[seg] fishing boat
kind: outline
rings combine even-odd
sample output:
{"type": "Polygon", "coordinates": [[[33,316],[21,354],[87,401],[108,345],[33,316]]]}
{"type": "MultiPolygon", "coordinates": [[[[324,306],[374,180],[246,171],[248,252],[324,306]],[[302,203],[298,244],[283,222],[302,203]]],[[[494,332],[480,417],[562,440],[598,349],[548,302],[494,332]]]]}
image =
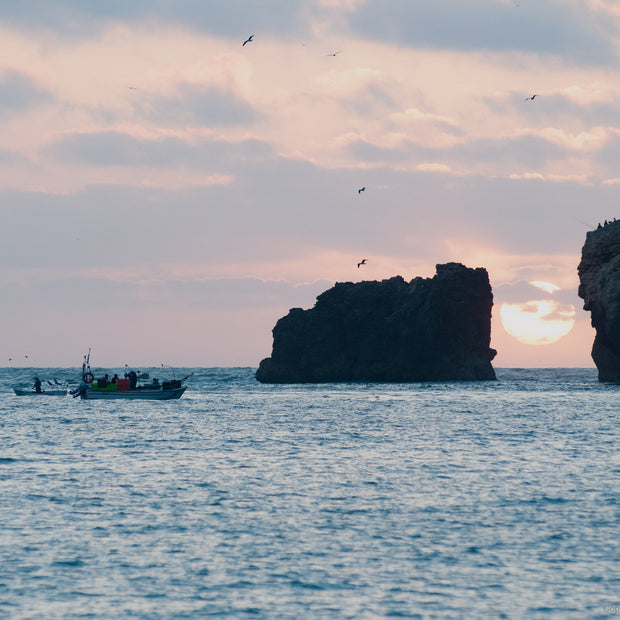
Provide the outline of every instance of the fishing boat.
{"type": "Polygon", "coordinates": [[[90,366],[90,349],[88,354],[84,359],[82,366],[82,380],[78,388],[70,392],[75,398],[79,397],[84,400],[172,400],[181,398],[187,387],[183,384],[193,373],[179,380],[175,379],[161,382],[157,379],[152,379],[153,382],[138,384],[138,375],[133,371],[127,372],[125,378],[119,378],[112,382],[102,379],[96,380],[90,366]]]}
{"type": "Polygon", "coordinates": [[[28,389],[13,387],[14,392],[18,396],[64,396],[68,393],[66,389],[57,389],[36,391],[33,389],[28,389]]]}
{"type": "Polygon", "coordinates": [[[164,382],[160,385],[155,387],[141,385],[132,390],[130,389],[112,389],[108,387],[102,389],[92,385],[82,385],[72,392],[74,397],[78,396],[84,400],[130,400],[134,399],[147,400],[171,400],[180,398],[188,387],[183,385],[175,385],[181,381],[172,381],[170,382],[164,382]],[[173,386],[165,385],[172,382],[173,386]]]}

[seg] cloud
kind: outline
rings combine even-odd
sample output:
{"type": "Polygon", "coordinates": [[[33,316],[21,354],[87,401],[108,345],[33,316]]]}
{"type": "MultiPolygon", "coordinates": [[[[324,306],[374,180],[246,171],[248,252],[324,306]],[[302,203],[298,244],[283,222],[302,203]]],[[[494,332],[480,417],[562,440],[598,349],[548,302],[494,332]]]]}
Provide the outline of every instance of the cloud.
{"type": "Polygon", "coordinates": [[[527,3],[501,2],[494,0],[474,0],[466,3],[459,0],[438,0],[412,3],[408,0],[367,0],[351,17],[351,28],[362,37],[417,47],[471,51],[511,51],[557,55],[577,63],[601,63],[610,64],[617,61],[618,56],[612,39],[618,34],[612,27],[606,14],[583,2],[560,0],[527,3]]]}
{"type": "MultiPolygon", "coordinates": [[[[13,324],[21,323],[24,338],[30,330],[24,315],[55,304],[57,319],[79,307],[109,329],[110,342],[131,338],[140,329],[146,337],[130,342],[134,351],[154,344],[147,331],[191,311],[192,321],[184,321],[186,348],[203,329],[221,338],[220,354],[258,312],[266,336],[285,305],[311,306],[314,283],[346,279],[433,276],[435,263],[453,260],[488,268],[499,300],[504,282],[546,280],[562,286],[553,298],[575,305],[576,267],[586,231],[617,213],[620,106],[611,36],[617,23],[602,2],[569,0],[536,2],[438,0],[426,3],[397,0],[183,0],[89,1],[77,0],[21,1],[5,5],[0,21],[6,47],[6,72],[0,76],[0,109],[3,119],[0,149],[0,276],[10,298],[13,324]],[[123,308],[135,315],[132,329],[125,325],[123,308]],[[366,270],[355,268],[362,256],[369,259],[366,270]],[[255,41],[242,49],[241,42],[252,33],[255,41]]],[[[92,336],[92,326],[85,325],[81,338],[92,336]]]]}
{"type": "Polygon", "coordinates": [[[322,6],[332,8],[336,8],[351,11],[355,9],[360,5],[364,4],[367,0],[318,0],[318,6],[322,6]]]}
{"type": "Polygon", "coordinates": [[[11,165],[15,166],[19,166],[23,168],[35,169],[36,167],[34,163],[27,157],[17,152],[13,151],[9,149],[0,149],[0,162],[7,166],[11,165]]]}
{"type": "Polygon", "coordinates": [[[153,21],[180,25],[197,30],[227,36],[240,36],[240,43],[251,31],[269,35],[278,32],[300,32],[306,29],[302,11],[304,0],[262,0],[259,4],[253,0],[181,0],[175,3],[164,0],[108,0],[101,2],[78,0],[48,0],[44,3],[34,0],[5,3],[2,10],[2,21],[24,28],[50,29],[80,38],[88,36],[112,23],[124,22],[132,23],[153,21]]]}
{"type": "MultiPolygon", "coordinates": [[[[0,192],[0,215],[11,225],[0,228],[0,264],[11,265],[12,269],[79,265],[81,269],[128,269],[149,265],[158,274],[162,264],[246,264],[304,259],[308,262],[306,273],[312,272],[311,255],[320,250],[336,250],[344,255],[373,254],[416,263],[432,263],[463,259],[464,251],[450,249],[450,241],[467,238],[472,244],[514,256],[533,254],[575,254],[575,269],[586,230],[616,211],[617,198],[614,186],[588,187],[566,182],[553,184],[535,180],[487,179],[475,176],[459,178],[434,171],[397,171],[384,168],[337,171],[325,170],[307,163],[279,158],[249,162],[238,168],[234,184],[173,190],[133,187],[94,186],[75,194],[52,196],[38,192],[0,192]],[[368,189],[360,196],[356,190],[363,185],[368,189]]],[[[533,273],[527,279],[555,279],[543,273],[533,273]]],[[[321,270],[314,277],[326,277],[321,270]]]]}
{"type": "Polygon", "coordinates": [[[417,108],[409,108],[402,112],[396,112],[391,115],[389,120],[392,122],[394,127],[415,127],[416,129],[421,126],[428,125],[439,128],[441,131],[458,135],[462,134],[462,131],[454,120],[444,116],[423,111],[417,108]]]}
{"type": "Polygon", "coordinates": [[[448,158],[466,162],[482,162],[488,164],[499,164],[503,166],[525,168],[530,169],[543,168],[550,160],[565,158],[565,150],[541,137],[529,134],[496,139],[478,139],[469,141],[444,150],[448,158]]]}
{"type": "Polygon", "coordinates": [[[233,94],[211,85],[182,83],[177,86],[175,94],[167,97],[138,97],[133,104],[137,114],[141,117],[166,126],[179,127],[204,127],[227,126],[251,123],[261,118],[260,114],[247,102],[233,94]]]}
{"type": "Polygon", "coordinates": [[[329,281],[318,281],[308,284],[299,284],[284,280],[276,281],[265,281],[255,278],[219,278],[200,281],[160,281],[149,285],[142,294],[149,297],[149,303],[162,303],[174,308],[180,305],[186,308],[193,308],[205,310],[220,309],[272,308],[276,306],[290,307],[301,304],[313,305],[315,297],[332,285],[329,281]]]}
{"type": "MultiPolygon", "coordinates": [[[[557,286],[552,290],[543,289],[532,282],[525,280],[520,280],[510,284],[497,284],[493,286],[494,297],[497,303],[520,304],[524,304],[532,300],[545,299],[552,297],[560,306],[581,306],[580,300],[577,294],[577,282],[573,288],[559,289],[557,286]]],[[[541,267],[539,272],[544,273],[546,268],[541,267]]]]}
{"type": "Polygon", "coordinates": [[[5,301],[3,312],[17,312],[23,307],[43,304],[47,308],[63,308],[68,302],[77,311],[109,310],[117,309],[148,311],[154,304],[161,310],[174,310],[180,308],[207,311],[227,309],[232,310],[251,308],[291,307],[300,304],[313,305],[315,297],[332,285],[327,281],[319,281],[308,284],[300,284],[287,281],[263,281],[256,278],[217,278],[191,281],[156,279],[137,281],[118,281],[110,277],[86,277],[77,275],[73,277],[61,277],[23,283],[7,283],[0,286],[0,291],[5,301]]]}
{"type": "Polygon", "coordinates": [[[516,114],[520,123],[526,123],[531,127],[563,126],[570,129],[620,125],[620,105],[617,100],[619,94],[613,86],[593,83],[559,89],[551,87],[536,90],[538,96],[534,102],[524,102],[524,92],[515,91],[495,97],[485,96],[482,101],[494,115],[516,114]]]}
{"type": "MultiPolygon", "coordinates": [[[[416,157],[401,145],[396,147],[386,147],[375,144],[363,139],[356,139],[346,146],[347,152],[357,161],[367,164],[407,162],[416,157]]],[[[426,156],[431,157],[436,153],[433,149],[420,147],[417,151],[418,159],[426,156]]]]}
{"type": "Polygon", "coordinates": [[[550,294],[560,290],[560,287],[552,283],[544,281],[532,281],[528,283],[550,294]]]}
{"type": "Polygon", "coordinates": [[[620,156],[620,131],[617,130],[609,139],[603,147],[597,151],[594,157],[599,166],[607,170],[607,174],[613,176],[617,176],[618,172],[618,163],[620,156]]]}
{"type": "Polygon", "coordinates": [[[373,144],[365,140],[357,140],[348,145],[347,149],[356,160],[370,164],[412,164],[417,166],[430,164],[441,165],[466,173],[483,172],[477,165],[484,164],[487,171],[494,175],[503,175],[506,171],[539,169],[544,168],[550,161],[566,158],[566,151],[558,145],[543,137],[530,134],[523,134],[495,139],[487,138],[466,140],[462,138],[451,146],[432,146],[407,139],[402,141],[397,147],[386,147],[373,144]]]}
{"type": "Polygon", "coordinates": [[[0,75],[0,110],[6,113],[22,113],[27,110],[47,103],[53,100],[51,93],[46,89],[38,85],[31,77],[24,73],[12,70],[8,70],[0,75]]]}
{"type": "Polygon", "coordinates": [[[207,139],[190,142],[174,136],[168,136],[146,139],[115,131],[66,134],[44,150],[49,157],[57,157],[66,162],[82,165],[95,166],[145,166],[157,168],[183,167],[205,169],[227,170],[246,161],[263,159],[272,156],[271,146],[253,138],[236,143],[207,139]]]}

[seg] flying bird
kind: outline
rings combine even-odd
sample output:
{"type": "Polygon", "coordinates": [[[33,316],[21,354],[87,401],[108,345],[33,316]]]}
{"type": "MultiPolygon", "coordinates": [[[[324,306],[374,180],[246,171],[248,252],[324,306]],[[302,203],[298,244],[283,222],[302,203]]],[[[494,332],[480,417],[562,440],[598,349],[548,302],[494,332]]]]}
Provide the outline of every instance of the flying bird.
{"type": "Polygon", "coordinates": [[[334,57],[338,54],[342,53],[342,50],[338,50],[340,51],[332,52],[325,55],[330,56],[334,57]]]}
{"type": "Polygon", "coordinates": [[[531,97],[527,97],[525,100],[525,101],[532,100],[532,101],[538,96],[537,94],[533,94],[531,97]]]}
{"type": "Polygon", "coordinates": [[[366,264],[366,260],[368,259],[362,259],[361,262],[357,263],[357,267],[359,268],[361,266],[366,264]]]}
{"type": "Polygon", "coordinates": [[[248,43],[253,41],[254,34],[252,35],[251,35],[243,42],[242,46],[244,46],[248,43]]]}
{"type": "Polygon", "coordinates": [[[364,191],[366,190],[365,186],[359,189],[358,190],[358,194],[359,194],[364,191]]]}

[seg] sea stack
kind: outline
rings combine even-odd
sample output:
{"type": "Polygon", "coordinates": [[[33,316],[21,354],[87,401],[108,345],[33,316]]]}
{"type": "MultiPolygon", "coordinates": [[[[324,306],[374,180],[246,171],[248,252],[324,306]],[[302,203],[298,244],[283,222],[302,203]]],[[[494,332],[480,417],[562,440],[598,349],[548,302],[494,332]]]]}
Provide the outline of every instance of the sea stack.
{"type": "Polygon", "coordinates": [[[591,312],[591,323],[596,332],[591,354],[598,371],[599,382],[620,382],[620,220],[602,224],[595,230],[587,233],[578,270],[580,282],[577,294],[584,300],[584,310],[591,312]]]}
{"type": "Polygon", "coordinates": [[[315,306],[308,310],[294,308],[274,326],[272,355],[261,362],[256,374],[257,380],[264,383],[302,383],[366,381],[383,382],[456,381],[492,380],[496,378],[491,362],[497,352],[490,347],[491,314],[493,297],[487,271],[482,268],[472,269],[458,263],[436,265],[436,275],[432,278],[418,277],[408,282],[398,275],[388,280],[340,283],[318,296],[315,306]]]}

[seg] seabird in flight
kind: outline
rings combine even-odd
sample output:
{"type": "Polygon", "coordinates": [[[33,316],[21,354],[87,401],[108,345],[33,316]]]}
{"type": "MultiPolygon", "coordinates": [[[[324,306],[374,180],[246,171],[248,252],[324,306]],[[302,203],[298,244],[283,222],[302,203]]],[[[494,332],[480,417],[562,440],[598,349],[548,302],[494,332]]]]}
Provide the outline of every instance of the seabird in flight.
{"type": "Polygon", "coordinates": [[[357,263],[357,266],[358,268],[362,265],[366,264],[366,260],[368,259],[362,259],[361,262],[357,263]]]}
{"type": "Polygon", "coordinates": [[[532,100],[532,101],[538,96],[537,94],[533,94],[531,97],[527,97],[525,100],[525,101],[532,100]]]}
{"type": "Polygon", "coordinates": [[[334,57],[338,54],[342,53],[342,50],[338,50],[340,51],[332,52],[325,55],[330,56],[334,57]]]}
{"type": "Polygon", "coordinates": [[[358,194],[359,194],[364,191],[366,190],[365,186],[359,189],[358,190],[358,194]]]}
{"type": "Polygon", "coordinates": [[[248,39],[243,42],[242,46],[244,46],[248,43],[253,41],[254,34],[253,34],[249,36],[248,39]]]}

